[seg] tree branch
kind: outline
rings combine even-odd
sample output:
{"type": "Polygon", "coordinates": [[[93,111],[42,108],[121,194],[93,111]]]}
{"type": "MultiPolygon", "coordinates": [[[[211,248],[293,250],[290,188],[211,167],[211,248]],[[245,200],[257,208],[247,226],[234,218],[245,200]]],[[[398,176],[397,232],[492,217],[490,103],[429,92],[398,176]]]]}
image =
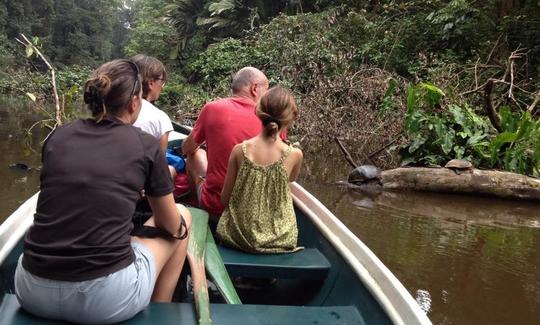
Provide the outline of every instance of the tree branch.
{"type": "Polygon", "coordinates": [[[347,150],[345,148],[341,142],[337,137],[334,137],[334,139],[337,143],[339,147],[345,156],[345,158],[350,165],[354,168],[355,168],[358,166],[354,161],[347,150]]]}
{"type": "Polygon", "coordinates": [[[26,47],[30,47],[40,58],[47,66],[51,74],[51,80],[55,102],[56,114],[56,126],[62,125],[62,112],[60,107],[59,98],[57,90],[56,81],[55,69],[49,62],[41,52],[24,34],[21,34],[22,40],[16,38],[16,41],[20,43],[26,47]]]}
{"type": "Polygon", "coordinates": [[[498,114],[494,109],[491,97],[493,86],[494,81],[491,79],[486,83],[485,88],[484,98],[486,111],[489,119],[491,123],[494,127],[499,133],[502,132],[502,128],[500,122],[500,118],[498,114]]]}

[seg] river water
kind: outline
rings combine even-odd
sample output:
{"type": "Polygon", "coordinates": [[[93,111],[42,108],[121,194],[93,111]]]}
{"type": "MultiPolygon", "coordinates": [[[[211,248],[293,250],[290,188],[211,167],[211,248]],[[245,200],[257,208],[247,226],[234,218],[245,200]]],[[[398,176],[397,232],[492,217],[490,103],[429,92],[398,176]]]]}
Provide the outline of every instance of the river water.
{"type": "MultiPolygon", "coordinates": [[[[349,227],[382,261],[402,282],[435,324],[540,324],[540,203],[426,193],[401,193],[365,194],[349,189],[340,182],[346,178],[350,169],[332,142],[322,144],[317,154],[305,153],[305,165],[299,183],[312,193],[349,227]]],[[[42,118],[31,107],[0,98],[0,175],[3,185],[0,190],[3,199],[0,204],[0,222],[17,208],[19,204],[39,189],[39,156],[40,141],[46,136],[46,132],[37,127],[29,137],[25,130],[42,118]],[[20,162],[32,168],[28,171],[9,166],[20,162]],[[23,145],[29,138],[33,141],[30,147],[23,145]]]]}

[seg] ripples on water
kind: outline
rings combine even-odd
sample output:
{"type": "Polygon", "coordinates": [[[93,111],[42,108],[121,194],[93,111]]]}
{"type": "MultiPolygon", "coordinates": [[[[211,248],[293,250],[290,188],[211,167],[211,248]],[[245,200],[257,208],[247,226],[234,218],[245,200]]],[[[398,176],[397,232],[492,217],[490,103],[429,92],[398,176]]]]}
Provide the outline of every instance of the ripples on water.
{"type": "Polygon", "coordinates": [[[400,280],[435,324],[540,324],[540,203],[434,193],[363,193],[349,189],[341,181],[346,179],[351,168],[345,164],[340,153],[333,155],[331,148],[323,158],[321,154],[312,158],[306,155],[306,171],[299,182],[317,197],[357,235],[383,262],[400,280]]]}

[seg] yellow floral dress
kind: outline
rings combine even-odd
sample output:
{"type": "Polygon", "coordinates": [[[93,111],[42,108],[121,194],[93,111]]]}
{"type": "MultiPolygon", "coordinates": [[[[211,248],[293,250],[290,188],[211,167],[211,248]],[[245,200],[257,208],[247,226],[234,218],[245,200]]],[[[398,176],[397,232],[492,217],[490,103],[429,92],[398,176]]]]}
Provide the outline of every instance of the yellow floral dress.
{"type": "Polygon", "coordinates": [[[278,161],[266,166],[256,164],[247,158],[245,141],[242,145],[244,159],[238,171],[229,202],[219,221],[217,228],[217,235],[224,245],[239,249],[247,252],[258,253],[272,253],[293,252],[301,249],[297,245],[298,230],[289,185],[287,172],[283,163],[291,151],[292,147],[288,146],[278,161]]]}

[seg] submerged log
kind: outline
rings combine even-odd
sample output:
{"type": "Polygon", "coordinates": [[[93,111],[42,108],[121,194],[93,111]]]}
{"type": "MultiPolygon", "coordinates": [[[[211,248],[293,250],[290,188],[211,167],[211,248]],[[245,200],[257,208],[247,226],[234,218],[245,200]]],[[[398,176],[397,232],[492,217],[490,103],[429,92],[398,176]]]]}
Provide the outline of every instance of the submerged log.
{"type": "Polygon", "coordinates": [[[408,168],[399,168],[383,171],[381,177],[384,189],[405,189],[422,191],[445,192],[476,194],[506,198],[513,199],[524,199],[540,201],[540,179],[530,177],[514,173],[499,171],[474,169],[468,172],[457,175],[453,170],[446,168],[431,168],[412,167],[408,168]]]}

